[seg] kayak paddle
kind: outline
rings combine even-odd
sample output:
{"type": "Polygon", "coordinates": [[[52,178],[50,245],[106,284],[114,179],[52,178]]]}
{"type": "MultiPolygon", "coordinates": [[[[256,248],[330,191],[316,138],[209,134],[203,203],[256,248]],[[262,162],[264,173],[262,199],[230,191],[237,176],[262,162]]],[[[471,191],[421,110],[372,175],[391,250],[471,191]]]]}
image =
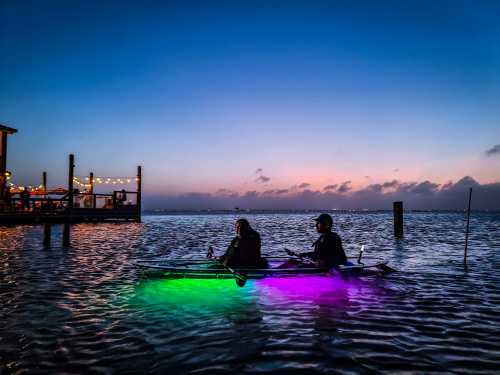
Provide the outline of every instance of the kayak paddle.
{"type": "MultiPolygon", "coordinates": [[[[398,271],[397,270],[385,264],[381,264],[378,268],[382,271],[383,274],[394,272],[398,271]]],[[[360,251],[358,259],[358,264],[363,265],[365,264],[361,262],[361,261],[364,251],[365,245],[362,245],[360,251]]]]}
{"type": "Polygon", "coordinates": [[[304,256],[299,253],[294,252],[286,248],[285,247],[285,252],[289,255],[300,259],[300,260],[310,264],[315,262],[314,261],[314,260],[306,256],[304,256]]]}
{"type": "Polygon", "coordinates": [[[243,287],[246,284],[247,278],[246,274],[240,273],[225,265],[224,263],[219,261],[218,263],[224,267],[227,270],[235,277],[235,281],[236,283],[239,287],[243,287]]]}
{"type": "Polygon", "coordinates": [[[212,246],[210,246],[207,255],[208,258],[214,258],[215,262],[223,267],[233,275],[235,279],[236,283],[239,287],[243,287],[246,283],[247,279],[247,277],[245,274],[238,272],[224,264],[224,262],[223,262],[218,259],[214,257],[214,252],[212,246]]]}

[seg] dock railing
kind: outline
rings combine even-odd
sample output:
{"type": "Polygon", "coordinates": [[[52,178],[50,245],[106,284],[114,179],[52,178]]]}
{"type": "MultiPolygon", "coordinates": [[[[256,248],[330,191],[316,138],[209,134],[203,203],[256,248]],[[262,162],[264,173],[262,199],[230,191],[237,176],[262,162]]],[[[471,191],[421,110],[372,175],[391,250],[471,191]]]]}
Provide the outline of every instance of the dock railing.
{"type": "Polygon", "coordinates": [[[73,206],[70,210],[69,200],[70,198],[67,194],[61,197],[48,196],[31,196],[28,198],[12,197],[9,204],[2,205],[2,211],[6,213],[46,213],[61,214],[71,210],[71,212],[77,212],[84,209],[99,210],[110,210],[131,211],[138,210],[137,201],[137,192],[133,191],[125,191],[121,190],[106,194],[100,193],[85,193],[75,192],[73,195],[73,206]]]}
{"type": "Polygon", "coordinates": [[[114,191],[110,194],[94,193],[77,193],[73,194],[73,210],[84,208],[89,209],[125,209],[130,210],[137,209],[137,192],[131,191],[114,191]]]}

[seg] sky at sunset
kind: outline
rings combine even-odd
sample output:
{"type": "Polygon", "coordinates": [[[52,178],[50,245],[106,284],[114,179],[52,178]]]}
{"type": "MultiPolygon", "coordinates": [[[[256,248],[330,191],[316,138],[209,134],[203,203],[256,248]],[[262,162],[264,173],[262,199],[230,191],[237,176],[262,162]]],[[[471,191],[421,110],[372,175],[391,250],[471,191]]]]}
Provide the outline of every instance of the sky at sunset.
{"type": "Polygon", "coordinates": [[[0,4],[0,123],[20,130],[9,138],[9,167],[17,184],[39,184],[42,170],[49,172],[49,186],[65,184],[68,153],[75,153],[78,176],[92,171],[101,176],[133,176],[138,165],[143,165],[146,208],[228,208],[234,205],[263,208],[298,208],[385,207],[394,198],[403,198],[419,207],[452,208],[469,185],[477,187],[482,208],[500,207],[500,3],[491,1],[241,1],[115,1],[13,1],[0,4]]]}

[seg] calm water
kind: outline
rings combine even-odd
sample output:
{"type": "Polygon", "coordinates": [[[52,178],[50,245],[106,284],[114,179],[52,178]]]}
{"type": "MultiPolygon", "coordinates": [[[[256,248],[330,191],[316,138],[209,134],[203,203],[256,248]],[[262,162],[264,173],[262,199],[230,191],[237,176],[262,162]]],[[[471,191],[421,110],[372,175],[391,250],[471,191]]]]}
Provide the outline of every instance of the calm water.
{"type": "MultiPolygon", "coordinates": [[[[398,242],[392,237],[392,213],[336,214],[336,230],[342,235],[348,255],[356,256],[360,245],[365,244],[367,255],[390,260],[390,264],[401,271],[390,276],[348,281],[322,277],[252,280],[239,289],[232,280],[175,280],[143,279],[128,262],[138,257],[204,255],[208,243],[222,250],[232,235],[234,215],[193,215],[145,216],[142,224],[82,224],[74,226],[72,248],[61,248],[61,228],[54,228],[53,248],[45,249],[41,246],[42,227],[38,226],[0,227],[0,373],[123,373],[132,372],[205,374],[282,372],[333,373],[367,373],[386,372],[409,373],[498,373],[500,363],[500,214],[474,214],[471,222],[470,267],[465,273],[462,264],[465,219],[462,213],[415,213],[405,215],[406,238],[398,242]]],[[[316,236],[310,219],[315,213],[302,214],[263,214],[247,216],[262,236],[264,254],[283,255],[283,248],[307,249],[316,236]]]]}

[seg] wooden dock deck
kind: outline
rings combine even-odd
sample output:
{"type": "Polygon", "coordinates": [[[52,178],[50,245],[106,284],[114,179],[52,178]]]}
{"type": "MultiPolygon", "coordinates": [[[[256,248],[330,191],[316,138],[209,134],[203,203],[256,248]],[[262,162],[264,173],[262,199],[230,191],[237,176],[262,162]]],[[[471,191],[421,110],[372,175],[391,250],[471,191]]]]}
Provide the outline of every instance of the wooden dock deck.
{"type": "Polygon", "coordinates": [[[126,206],[113,209],[101,208],[81,208],[51,212],[46,211],[22,212],[8,213],[10,212],[0,212],[0,225],[51,223],[64,223],[69,222],[73,223],[84,222],[99,222],[112,221],[116,222],[131,221],[135,221],[139,222],[141,219],[141,214],[136,206],[126,206]]]}

